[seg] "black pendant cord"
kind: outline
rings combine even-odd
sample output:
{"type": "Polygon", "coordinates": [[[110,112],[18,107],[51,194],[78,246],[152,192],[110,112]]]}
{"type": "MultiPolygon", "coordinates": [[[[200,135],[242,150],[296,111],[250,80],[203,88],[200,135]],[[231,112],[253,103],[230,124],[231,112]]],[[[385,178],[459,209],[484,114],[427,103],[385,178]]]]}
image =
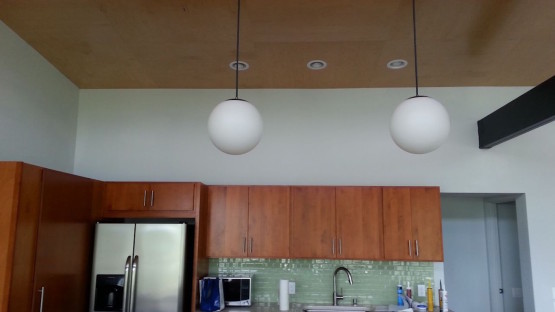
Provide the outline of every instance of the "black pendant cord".
{"type": "Polygon", "coordinates": [[[416,25],[415,1],[416,0],[413,0],[412,3],[413,23],[413,38],[414,58],[415,78],[415,84],[416,94],[417,98],[419,96],[418,77],[418,71],[417,54],[416,25]]]}
{"type": "Polygon", "coordinates": [[[240,30],[240,6],[241,0],[238,0],[238,5],[237,3],[238,8],[237,13],[237,19],[236,48],[236,58],[235,69],[236,73],[235,78],[235,99],[238,99],[238,90],[239,70],[239,51],[240,33],[239,28],[240,30]]]}

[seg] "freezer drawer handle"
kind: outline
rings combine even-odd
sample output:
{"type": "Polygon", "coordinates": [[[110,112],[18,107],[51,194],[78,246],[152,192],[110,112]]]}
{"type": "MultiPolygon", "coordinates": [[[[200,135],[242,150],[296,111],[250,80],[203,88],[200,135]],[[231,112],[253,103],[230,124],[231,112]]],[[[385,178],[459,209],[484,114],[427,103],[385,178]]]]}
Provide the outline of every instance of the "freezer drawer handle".
{"type": "Polygon", "coordinates": [[[128,256],[126,260],[124,272],[124,281],[123,290],[124,288],[123,295],[123,312],[128,312],[128,304],[129,288],[130,282],[129,284],[130,275],[129,273],[131,265],[131,256],[128,256]]]}
{"type": "Polygon", "coordinates": [[[39,312],[42,312],[43,310],[43,304],[44,300],[45,288],[43,285],[40,290],[37,291],[41,293],[40,301],[40,305],[39,312]]]}
{"type": "Polygon", "coordinates": [[[136,255],[133,260],[132,267],[132,268],[131,288],[130,293],[131,293],[129,303],[129,310],[130,312],[134,312],[135,310],[135,299],[137,284],[137,280],[136,280],[139,263],[139,256],[136,255]]]}

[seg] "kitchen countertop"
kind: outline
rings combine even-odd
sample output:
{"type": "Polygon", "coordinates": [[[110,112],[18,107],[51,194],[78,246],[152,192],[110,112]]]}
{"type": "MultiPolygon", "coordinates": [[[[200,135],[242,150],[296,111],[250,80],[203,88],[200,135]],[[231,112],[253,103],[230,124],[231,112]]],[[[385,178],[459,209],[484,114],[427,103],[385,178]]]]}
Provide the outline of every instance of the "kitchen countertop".
{"type": "MultiPolygon", "coordinates": [[[[250,307],[226,307],[222,312],[280,312],[278,303],[257,303],[259,304],[254,304],[250,307]]],[[[323,304],[291,303],[290,306],[289,312],[304,312],[303,307],[310,305],[323,305],[323,304]]],[[[391,310],[387,309],[385,310],[379,309],[378,311],[384,311],[382,312],[391,311],[397,311],[395,310],[391,310]]],[[[434,307],[434,312],[439,312],[439,307],[434,307]]],[[[377,305],[377,307],[388,307],[385,305],[377,305]]],[[[198,308],[196,312],[201,312],[198,308]]],[[[449,310],[449,312],[453,312],[455,311],[449,310]]],[[[364,304],[359,306],[365,306],[364,304]]]]}

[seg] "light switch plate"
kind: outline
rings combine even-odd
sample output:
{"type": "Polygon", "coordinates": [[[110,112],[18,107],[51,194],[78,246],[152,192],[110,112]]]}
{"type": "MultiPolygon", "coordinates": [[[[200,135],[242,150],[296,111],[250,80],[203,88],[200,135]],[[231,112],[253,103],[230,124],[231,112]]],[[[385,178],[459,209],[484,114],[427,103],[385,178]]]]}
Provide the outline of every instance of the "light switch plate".
{"type": "Polygon", "coordinates": [[[290,294],[295,294],[296,289],[295,282],[291,282],[291,280],[288,284],[289,289],[288,292],[290,294]]]}
{"type": "Polygon", "coordinates": [[[426,296],[426,292],[425,285],[418,285],[418,295],[419,297],[423,297],[426,296]]]}

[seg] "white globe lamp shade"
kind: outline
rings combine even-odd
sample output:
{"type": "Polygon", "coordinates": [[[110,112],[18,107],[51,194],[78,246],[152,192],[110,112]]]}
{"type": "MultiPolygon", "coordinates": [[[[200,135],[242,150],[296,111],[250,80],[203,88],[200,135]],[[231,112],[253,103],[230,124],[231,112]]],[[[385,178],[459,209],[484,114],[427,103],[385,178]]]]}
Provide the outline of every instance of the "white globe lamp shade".
{"type": "Polygon", "coordinates": [[[249,102],[239,99],[230,99],[220,103],[214,108],[209,117],[208,124],[209,137],[213,143],[218,149],[227,154],[236,155],[244,154],[252,150],[259,142],[261,138],[263,129],[263,124],[261,116],[256,108],[249,102]]]}
{"type": "Polygon", "coordinates": [[[432,152],[441,146],[446,140],[450,131],[450,119],[447,111],[441,103],[432,98],[424,96],[415,96],[404,101],[397,107],[393,114],[390,125],[390,133],[393,140],[400,148],[407,152],[415,154],[422,154],[432,152]]]}

